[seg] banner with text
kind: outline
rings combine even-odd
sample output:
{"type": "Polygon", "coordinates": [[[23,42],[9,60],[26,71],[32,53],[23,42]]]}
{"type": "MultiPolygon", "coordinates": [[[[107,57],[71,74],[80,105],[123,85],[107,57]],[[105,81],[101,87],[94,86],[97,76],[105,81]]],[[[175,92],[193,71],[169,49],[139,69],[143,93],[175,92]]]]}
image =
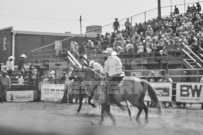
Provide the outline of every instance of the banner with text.
{"type": "Polygon", "coordinates": [[[41,89],[41,100],[44,101],[61,101],[63,97],[65,85],[63,84],[42,84],[41,89]]]}
{"type": "Polygon", "coordinates": [[[176,101],[179,102],[195,103],[203,103],[203,84],[201,83],[177,83],[176,86],[176,101]]]}
{"type": "Polygon", "coordinates": [[[6,94],[7,98],[7,102],[8,101],[23,102],[34,101],[34,91],[33,90],[30,90],[26,91],[7,91],[7,96],[6,94]]]}
{"type": "MultiPolygon", "coordinates": [[[[150,83],[154,89],[158,97],[159,101],[165,101],[170,102],[172,99],[172,84],[170,83],[166,83],[160,82],[162,83],[158,82],[160,83],[150,83]]],[[[149,96],[147,91],[145,98],[145,101],[151,101],[150,97],[149,96]]]]}

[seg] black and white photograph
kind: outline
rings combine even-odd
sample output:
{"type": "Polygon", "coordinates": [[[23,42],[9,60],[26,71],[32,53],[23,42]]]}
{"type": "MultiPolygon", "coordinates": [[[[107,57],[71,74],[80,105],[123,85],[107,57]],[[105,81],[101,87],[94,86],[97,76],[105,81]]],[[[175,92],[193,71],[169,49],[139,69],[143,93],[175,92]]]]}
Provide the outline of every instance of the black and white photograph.
{"type": "Polygon", "coordinates": [[[77,0],[0,0],[0,135],[203,135],[203,9],[202,11],[203,1],[198,0],[77,0]]]}

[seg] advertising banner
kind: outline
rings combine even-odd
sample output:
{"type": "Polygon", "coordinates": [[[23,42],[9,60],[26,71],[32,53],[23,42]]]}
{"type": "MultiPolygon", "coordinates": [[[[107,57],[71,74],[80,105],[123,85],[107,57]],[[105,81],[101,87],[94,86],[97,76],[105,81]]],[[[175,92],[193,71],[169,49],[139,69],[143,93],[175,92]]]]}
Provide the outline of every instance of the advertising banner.
{"type": "Polygon", "coordinates": [[[33,101],[34,101],[34,91],[33,90],[29,90],[27,91],[7,91],[7,101],[24,102],[33,101]]]}
{"type": "Polygon", "coordinates": [[[41,89],[41,100],[44,101],[61,101],[63,97],[65,85],[63,84],[42,84],[41,89]]]}
{"type": "Polygon", "coordinates": [[[195,103],[203,103],[203,84],[201,83],[177,83],[176,86],[176,101],[179,102],[195,103]]]}
{"type": "MultiPolygon", "coordinates": [[[[172,83],[169,83],[160,82],[156,83],[150,83],[154,89],[158,97],[159,101],[163,101],[170,102],[172,99],[172,83]]],[[[147,91],[145,98],[145,101],[151,101],[150,97],[149,96],[147,91]]]]}

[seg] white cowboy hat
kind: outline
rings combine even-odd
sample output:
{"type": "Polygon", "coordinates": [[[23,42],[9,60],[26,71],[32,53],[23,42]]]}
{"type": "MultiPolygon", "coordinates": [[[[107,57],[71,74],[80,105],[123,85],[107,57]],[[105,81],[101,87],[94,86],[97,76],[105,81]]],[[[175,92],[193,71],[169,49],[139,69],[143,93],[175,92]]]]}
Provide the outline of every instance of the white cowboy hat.
{"type": "Polygon", "coordinates": [[[10,59],[14,60],[16,58],[13,56],[9,56],[8,59],[10,59]]]}
{"type": "Polygon", "coordinates": [[[21,54],[20,57],[26,58],[28,57],[24,54],[21,54]]]}
{"type": "Polygon", "coordinates": [[[113,56],[117,55],[117,51],[116,53],[112,48],[108,48],[104,51],[102,52],[108,54],[109,54],[113,56]]]}
{"type": "Polygon", "coordinates": [[[52,69],[50,72],[50,75],[54,75],[55,73],[54,69],[53,71],[52,69]]]}

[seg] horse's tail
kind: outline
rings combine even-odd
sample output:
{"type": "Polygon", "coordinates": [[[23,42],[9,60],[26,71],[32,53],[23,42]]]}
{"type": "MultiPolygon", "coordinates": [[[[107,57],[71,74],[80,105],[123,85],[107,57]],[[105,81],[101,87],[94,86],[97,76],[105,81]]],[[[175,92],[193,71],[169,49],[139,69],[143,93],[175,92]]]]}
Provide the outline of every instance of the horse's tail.
{"type": "Polygon", "coordinates": [[[144,89],[148,90],[148,92],[149,96],[154,104],[155,104],[158,109],[159,113],[162,113],[162,107],[160,102],[157,96],[155,91],[151,85],[150,85],[148,81],[142,80],[141,82],[143,85],[144,89]]]}

